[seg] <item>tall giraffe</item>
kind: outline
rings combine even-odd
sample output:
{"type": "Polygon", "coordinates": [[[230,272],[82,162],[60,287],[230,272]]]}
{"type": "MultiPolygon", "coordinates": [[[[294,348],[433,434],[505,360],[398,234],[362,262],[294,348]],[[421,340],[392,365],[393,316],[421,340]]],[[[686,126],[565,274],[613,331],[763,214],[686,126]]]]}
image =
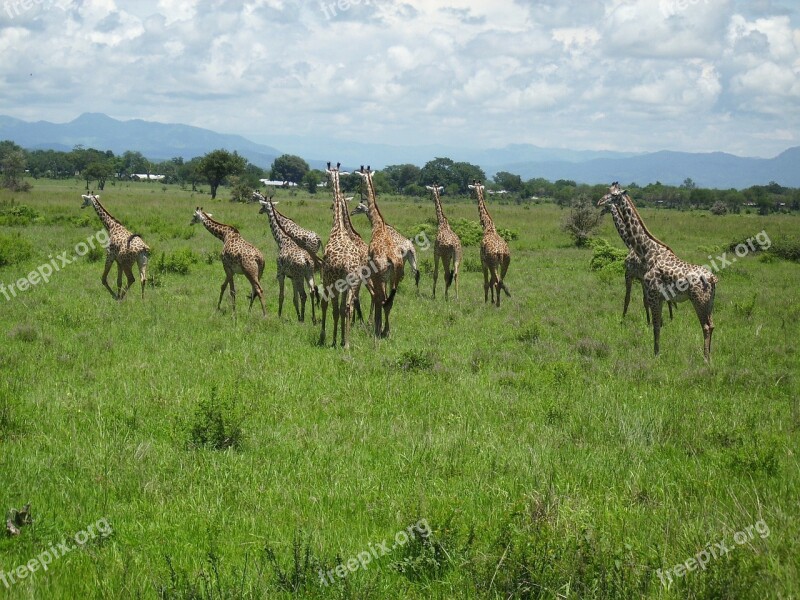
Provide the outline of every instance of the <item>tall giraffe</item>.
{"type": "Polygon", "coordinates": [[[712,335],[714,328],[712,316],[716,285],[718,278],[707,268],[691,264],[678,258],[672,250],[652,235],[646,227],[629,195],[615,181],[610,188],[608,193],[600,199],[598,205],[603,206],[610,203],[617,207],[625,235],[624,239],[644,263],[647,269],[643,279],[652,319],[654,342],[654,354],[658,356],[663,304],[664,300],[679,302],[690,300],[700,321],[704,336],[704,357],[706,362],[710,361],[712,335]]]}
{"type": "Polygon", "coordinates": [[[277,277],[279,285],[279,297],[278,316],[282,316],[282,309],[284,298],[284,291],[285,277],[289,277],[292,281],[293,291],[293,302],[299,322],[304,322],[305,308],[307,295],[303,284],[308,284],[311,297],[312,323],[316,326],[315,301],[318,297],[318,293],[314,279],[314,270],[322,265],[320,259],[299,246],[294,240],[278,223],[273,204],[271,200],[260,200],[261,208],[259,213],[266,213],[269,219],[270,229],[278,247],[277,266],[277,277]]]}
{"type": "MultiPolygon", "coordinates": [[[[302,248],[310,254],[318,255],[322,245],[321,237],[315,232],[299,226],[296,222],[280,213],[280,212],[275,206],[278,202],[272,202],[272,195],[268,198],[272,204],[273,211],[276,219],[281,228],[302,248]]],[[[254,191],[252,196],[260,202],[268,199],[258,192],[254,191]]]]}
{"type": "MultiPolygon", "coordinates": [[[[354,199],[352,197],[344,197],[344,208],[343,221],[348,234],[358,249],[360,264],[367,266],[369,261],[369,246],[354,227],[350,218],[350,212],[346,203],[354,199]]],[[[363,283],[366,288],[370,297],[370,307],[368,319],[372,320],[372,316],[374,309],[374,293],[372,281],[368,278],[363,283]]],[[[353,320],[357,315],[363,325],[364,321],[360,303],[360,286],[354,301],[355,312],[352,316],[353,320]]],[[[340,172],[339,174],[350,174],[348,173],[340,172]]]]}
{"type": "MultiPolygon", "coordinates": [[[[420,273],[417,266],[417,262],[416,251],[412,240],[405,237],[393,227],[387,224],[386,226],[390,234],[399,248],[403,257],[404,262],[408,263],[414,273],[416,288],[419,286],[420,273]]],[[[362,201],[351,211],[350,215],[366,214],[371,224],[373,219],[369,206],[362,201]]]]}
{"type": "Polygon", "coordinates": [[[445,277],[445,298],[447,301],[450,284],[455,283],[455,296],[458,300],[458,284],[459,266],[462,259],[462,246],[459,238],[449,225],[448,221],[443,212],[440,193],[445,187],[434,185],[425,187],[432,192],[438,224],[437,236],[434,245],[433,297],[435,298],[440,259],[443,266],[445,277]]]}
{"type": "Polygon", "coordinates": [[[500,292],[501,288],[510,298],[510,292],[504,281],[510,262],[510,251],[507,243],[497,232],[492,219],[486,207],[484,197],[484,186],[475,179],[469,187],[474,192],[478,205],[480,221],[484,232],[480,250],[484,279],[485,302],[489,301],[489,290],[491,290],[492,302],[496,302],[496,306],[500,307],[500,292]]]}
{"type": "Polygon", "coordinates": [[[390,323],[389,318],[399,283],[403,277],[404,269],[403,257],[399,248],[395,242],[377,205],[375,190],[370,167],[365,170],[362,164],[360,171],[356,171],[362,178],[365,186],[369,209],[371,215],[372,237],[369,246],[369,261],[374,297],[374,307],[375,337],[388,337],[390,330],[390,323]],[[384,328],[380,327],[385,318],[384,328]]]}
{"type": "Polygon", "coordinates": [[[217,308],[219,310],[226,287],[230,285],[230,293],[234,316],[235,314],[235,297],[234,274],[243,273],[250,283],[252,288],[249,307],[251,308],[256,296],[258,297],[262,308],[262,314],[266,317],[266,312],[263,297],[263,290],[260,283],[265,264],[264,257],[260,250],[243,239],[239,232],[235,227],[221,223],[213,219],[211,214],[204,212],[202,208],[197,207],[193,214],[190,224],[202,223],[209,232],[223,242],[223,248],[221,258],[226,277],[222,285],[217,308]]]}
{"type": "Polygon", "coordinates": [[[333,217],[331,233],[325,248],[322,267],[322,276],[324,290],[321,301],[322,325],[319,343],[324,346],[326,334],[326,321],[329,297],[333,299],[333,312],[334,327],[333,346],[336,346],[339,320],[341,320],[341,344],[345,349],[349,348],[350,326],[350,318],[357,293],[361,283],[359,275],[362,265],[357,245],[353,242],[345,225],[346,208],[339,184],[339,165],[332,169],[328,162],[327,171],[333,194],[333,217]]]}
{"type": "MultiPolygon", "coordinates": [[[[629,252],[624,260],[626,292],[624,301],[623,314],[623,319],[626,316],[630,300],[633,279],[637,281],[641,284],[643,298],[643,303],[646,314],[647,325],[651,325],[651,319],[644,281],[644,276],[647,270],[645,265],[637,256],[633,249],[628,246],[629,252]]],[[[623,241],[626,239],[624,229],[624,225],[620,217],[619,212],[616,206],[612,204],[606,204],[602,209],[607,209],[611,213],[613,222],[623,241]]],[[[668,307],[671,321],[673,318],[673,308],[676,304],[672,301],[668,301],[668,307]]]]}
{"type": "Polygon", "coordinates": [[[100,202],[99,196],[92,193],[88,195],[82,195],[83,201],[81,208],[92,205],[109,235],[109,241],[106,251],[106,261],[101,280],[114,299],[122,300],[135,280],[132,270],[134,262],[138,264],[141,286],[142,299],[144,299],[144,292],[147,278],[146,272],[150,249],[139,234],[133,234],[108,212],[100,202]],[[117,294],[112,289],[108,283],[108,274],[114,262],[117,262],[117,294]],[[124,272],[127,280],[127,286],[122,290],[122,276],[124,272]]]}

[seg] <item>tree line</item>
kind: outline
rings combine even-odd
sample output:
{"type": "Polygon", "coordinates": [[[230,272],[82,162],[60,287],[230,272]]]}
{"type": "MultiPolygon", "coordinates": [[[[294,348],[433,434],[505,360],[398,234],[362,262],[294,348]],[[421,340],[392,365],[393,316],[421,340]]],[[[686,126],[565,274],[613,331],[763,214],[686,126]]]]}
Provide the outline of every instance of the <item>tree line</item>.
{"type": "MultiPolygon", "coordinates": [[[[86,182],[86,186],[102,190],[108,181],[126,180],[136,175],[163,175],[163,182],[190,186],[195,191],[198,185],[208,185],[212,198],[216,197],[219,186],[229,186],[232,200],[247,201],[265,178],[300,187],[315,195],[326,180],[325,171],[311,168],[300,156],[285,154],[276,158],[269,169],[262,169],[235,152],[219,149],[189,160],[178,157],[162,161],[151,161],[138,151],[127,151],[121,154],[78,146],[69,151],[36,149],[27,150],[10,141],[0,141],[0,184],[9,189],[24,191],[30,188],[29,178],[78,178],[86,182]]],[[[519,175],[504,171],[497,172],[489,179],[481,167],[467,162],[458,162],[446,157],[436,157],[421,167],[411,164],[388,165],[375,173],[374,182],[378,193],[422,197],[428,194],[425,186],[435,183],[444,186],[446,195],[458,197],[469,195],[468,185],[474,180],[484,181],[493,197],[517,204],[547,201],[566,207],[601,197],[607,190],[605,184],[589,185],[561,179],[553,182],[541,177],[525,180],[519,175]]],[[[656,182],[641,187],[633,181],[626,186],[639,205],[678,209],[707,209],[716,214],[735,213],[746,211],[764,214],[776,211],[800,210],[800,190],[781,186],[774,182],[741,190],[731,189],[725,190],[701,188],[688,178],[677,187],[656,182]]],[[[345,193],[357,193],[361,179],[344,177],[341,181],[345,193]]]]}

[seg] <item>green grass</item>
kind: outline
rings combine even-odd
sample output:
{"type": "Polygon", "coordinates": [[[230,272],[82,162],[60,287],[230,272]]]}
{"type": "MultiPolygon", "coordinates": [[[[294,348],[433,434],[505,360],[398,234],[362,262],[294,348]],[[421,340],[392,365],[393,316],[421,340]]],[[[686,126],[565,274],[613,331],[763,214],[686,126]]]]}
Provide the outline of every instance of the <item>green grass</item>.
{"type": "MultiPolygon", "coordinates": [[[[354,327],[350,352],[316,346],[320,328],[297,322],[289,301],[281,320],[276,316],[275,245],[259,209],[160,184],[116,184],[100,195],[107,208],[149,244],[162,266],[142,302],[137,282],[125,302],[115,302],[101,285],[102,257],[84,256],[9,302],[0,295],[0,497],[4,511],[31,502],[33,521],[18,537],[0,539],[0,571],[8,572],[104,517],[113,529],[7,589],[0,580],[0,597],[329,598],[656,598],[799,597],[800,585],[798,330],[800,267],[796,262],[747,256],[719,273],[712,366],[703,363],[701,329],[690,305],[683,303],[661,332],[661,356],[656,359],[636,287],[627,319],[621,322],[624,276],[612,270],[590,271],[591,249],[575,249],[560,228],[564,212],[553,206],[490,206],[496,224],[516,232],[507,282],[513,294],[497,309],[484,303],[477,246],[467,246],[458,302],[431,296],[431,275],[424,272],[418,295],[407,276],[394,305],[391,338],[377,343],[359,326],[354,327]],[[234,320],[226,297],[221,313],[214,310],[224,274],[217,256],[222,244],[201,228],[187,226],[197,204],[238,229],[268,257],[264,278],[268,315],[247,311],[245,279],[238,277],[238,317],[234,320]],[[423,520],[430,525],[430,538],[418,537],[325,586],[318,577],[423,520]],[[670,568],[720,540],[736,548],[664,588],[655,570],[670,568]],[[732,536],[763,519],[770,533],[737,547],[732,536]]],[[[0,281],[7,285],[94,234],[101,226],[94,212],[80,209],[80,183],[38,181],[30,194],[0,193],[0,202],[29,206],[0,227],[0,281]]],[[[650,229],[685,259],[697,263],[764,229],[774,239],[800,238],[798,216],[727,215],[641,210],[650,229]]],[[[330,197],[278,192],[282,211],[328,238],[330,197]]],[[[399,230],[412,234],[434,215],[432,202],[382,198],[382,214],[399,230]]],[[[478,220],[474,203],[445,199],[449,219],[478,220]]],[[[609,218],[598,235],[623,248],[609,218]]],[[[368,236],[366,218],[356,216],[355,225],[368,236]]],[[[419,251],[419,259],[432,261],[432,251],[419,251]]]]}

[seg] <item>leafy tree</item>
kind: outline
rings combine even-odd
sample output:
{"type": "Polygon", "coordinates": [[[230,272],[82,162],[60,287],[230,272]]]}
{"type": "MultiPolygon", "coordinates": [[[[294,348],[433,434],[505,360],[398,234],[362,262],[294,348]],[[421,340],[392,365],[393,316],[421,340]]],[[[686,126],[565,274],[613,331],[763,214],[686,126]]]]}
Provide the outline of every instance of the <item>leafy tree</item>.
{"type": "MultiPolygon", "coordinates": [[[[390,182],[396,192],[400,193],[405,191],[408,186],[414,185],[420,183],[420,177],[421,169],[415,165],[411,164],[402,164],[398,165],[389,165],[382,171],[390,182]]],[[[429,186],[433,182],[428,182],[429,186]]]]}
{"type": "Polygon", "coordinates": [[[112,162],[108,160],[95,160],[87,165],[82,171],[82,175],[86,182],[86,189],[89,189],[91,180],[97,180],[99,190],[103,190],[107,179],[113,175],[114,169],[112,162]]]}
{"type": "Polygon", "coordinates": [[[117,158],[116,167],[118,173],[129,176],[135,174],[151,173],[151,163],[143,156],[141,152],[135,151],[127,151],[117,158]]]}
{"type": "Polygon", "coordinates": [[[434,183],[445,186],[453,182],[453,167],[454,163],[451,159],[444,157],[440,157],[427,162],[420,171],[418,182],[422,185],[430,185],[434,183]]]}
{"type": "Polygon", "coordinates": [[[24,150],[12,142],[2,142],[2,146],[0,146],[0,169],[3,173],[2,186],[13,191],[28,191],[31,186],[29,182],[24,182],[23,178],[26,166],[26,156],[24,150]]]}
{"type": "Polygon", "coordinates": [[[309,170],[309,166],[307,162],[300,157],[295,155],[284,154],[274,160],[270,173],[270,179],[293,183],[299,185],[309,170]]]}
{"type": "Polygon", "coordinates": [[[228,176],[241,174],[245,169],[247,161],[236,152],[231,153],[224,149],[218,149],[204,155],[197,166],[199,173],[203,175],[210,185],[212,199],[215,199],[218,188],[225,180],[228,176]]]}
{"type": "Polygon", "coordinates": [[[475,179],[482,182],[486,180],[485,172],[478,166],[465,162],[457,162],[453,164],[453,180],[449,183],[455,183],[458,187],[459,194],[469,194],[469,186],[475,179]]]}
{"type": "Polygon", "coordinates": [[[177,172],[178,180],[182,183],[190,183],[192,187],[192,192],[197,191],[196,185],[205,179],[199,168],[202,159],[199,157],[195,157],[188,161],[178,166],[177,172]]]}
{"type": "Polygon", "coordinates": [[[522,191],[523,187],[523,184],[520,176],[504,171],[502,171],[495,174],[493,178],[494,182],[501,188],[514,193],[522,191]]]}
{"type": "Polygon", "coordinates": [[[693,190],[697,188],[697,186],[695,182],[690,178],[686,178],[681,185],[680,188],[688,190],[693,190]]]}
{"type": "Polygon", "coordinates": [[[318,184],[324,181],[324,173],[319,170],[314,169],[308,171],[304,177],[303,183],[309,193],[316,194],[318,190],[318,184]]]}
{"type": "Polygon", "coordinates": [[[562,224],[562,228],[573,237],[575,245],[579,247],[586,246],[591,236],[600,224],[602,215],[590,202],[588,197],[581,195],[576,202],[562,224]]]}

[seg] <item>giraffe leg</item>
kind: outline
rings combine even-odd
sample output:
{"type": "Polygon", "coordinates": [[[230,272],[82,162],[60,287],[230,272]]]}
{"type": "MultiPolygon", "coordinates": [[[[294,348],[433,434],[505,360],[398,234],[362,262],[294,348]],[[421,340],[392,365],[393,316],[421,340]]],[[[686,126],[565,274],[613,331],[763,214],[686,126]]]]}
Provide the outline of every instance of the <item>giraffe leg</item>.
{"type": "Polygon", "coordinates": [[[485,260],[482,260],[482,266],[484,281],[484,287],[485,303],[489,301],[489,270],[485,260]]]}
{"type": "Polygon", "coordinates": [[[262,315],[266,317],[265,305],[263,299],[263,289],[260,284],[259,280],[256,276],[246,272],[245,274],[251,285],[251,293],[249,305],[249,310],[251,310],[255,298],[258,297],[262,308],[262,315]]]}
{"type": "Polygon", "coordinates": [[[334,327],[333,340],[332,347],[336,347],[337,343],[337,339],[339,331],[339,321],[341,314],[340,301],[342,294],[336,292],[333,297],[332,307],[333,323],[334,327]]]}
{"type": "Polygon", "coordinates": [[[122,295],[122,281],[123,269],[121,265],[118,260],[117,265],[117,291],[116,296],[117,300],[122,300],[123,296],[122,295]]]}
{"type": "Polygon", "coordinates": [[[218,302],[217,310],[221,310],[221,302],[226,289],[229,284],[232,286],[232,282],[233,274],[232,272],[225,269],[226,277],[222,285],[218,302]]]}
{"type": "MultiPolygon", "coordinates": [[[[647,297],[646,286],[642,280],[641,285],[642,285],[643,301],[644,306],[646,315],[647,325],[651,325],[651,314],[649,302],[647,297]]],[[[626,291],[626,308],[627,306],[627,301],[630,290],[626,291]]],[[[623,313],[623,318],[625,315],[623,313]]],[[[627,286],[627,279],[626,284],[627,286]]]]}
{"type": "Polygon", "coordinates": [[[459,298],[459,285],[458,285],[460,265],[461,261],[461,257],[459,252],[457,252],[454,259],[453,264],[453,279],[455,286],[455,299],[458,300],[459,298]]]}
{"type": "Polygon", "coordinates": [[[321,299],[321,332],[319,342],[319,346],[324,346],[325,342],[326,332],[326,321],[329,301],[327,292],[323,292],[321,299]]]}
{"type": "Polygon", "coordinates": [[[374,289],[375,295],[373,299],[373,304],[375,312],[374,317],[374,334],[375,338],[379,338],[381,334],[382,316],[384,307],[385,283],[381,281],[374,282],[374,289]]]}
{"type": "MultiPolygon", "coordinates": [[[[298,278],[293,279],[293,301],[299,322],[304,322],[305,308],[307,297],[302,280],[298,278]],[[300,307],[298,310],[298,298],[299,300],[300,307]]],[[[313,303],[313,297],[312,299],[312,305],[313,303]]]]}
{"type": "Polygon", "coordinates": [[[415,283],[417,290],[419,286],[420,274],[417,264],[416,253],[412,245],[407,256],[409,264],[412,269],[414,273],[415,283]]]}
{"type": "Polygon", "coordinates": [[[141,286],[142,299],[144,299],[144,292],[147,279],[146,272],[147,271],[148,257],[147,253],[143,252],[138,255],[137,260],[139,267],[141,286]]]}
{"type": "Polygon", "coordinates": [[[435,300],[436,293],[436,289],[438,278],[439,263],[441,258],[438,252],[434,254],[434,261],[433,284],[433,291],[432,296],[435,300]]]}
{"type": "Polygon", "coordinates": [[[450,265],[450,260],[449,256],[442,256],[442,263],[444,274],[444,284],[445,290],[444,292],[445,300],[448,300],[448,294],[450,286],[452,282],[452,277],[453,277],[450,265]]]}
{"type": "Polygon", "coordinates": [[[660,352],[660,332],[662,321],[663,300],[659,298],[659,294],[657,290],[651,289],[648,294],[652,320],[654,345],[654,355],[658,356],[660,352]]]}
{"type": "Polygon", "coordinates": [[[236,295],[234,279],[232,274],[230,281],[229,288],[232,305],[232,310],[234,317],[236,314],[236,295]]]}
{"type": "Polygon", "coordinates": [[[341,344],[344,349],[349,349],[350,316],[350,306],[352,295],[352,290],[349,288],[347,292],[340,294],[340,304],[341,340],[341,344]]]}
{"type": "Polygon", "coordinates": [[[505,294],[509,297],[511,297],[510,291],[504,282],[504,280],[510,264],[510,254],[502,257],[500,268],[500,274],[498,282],[498,288],[497,292],[498,298],[498,307],[499,305],[499,291],[502,289],[505,294]]]}
{"type": "Polygon", "coordinates": [[[672,322],[673,318],[673,307],[675,304],[674,302],[670,301],[667,302],[668,306],[670,319],[672,322]]]}
{"type": "Polygon", "coordinates": [[[113,290],[108,283],[108,275],[112,266],[114,262],[114,258],[111,254],[107,254],[106,262],[103,273],[101,277],[101,281],[106,288],[115,300],[117,298],[117,294],[113,290]]]}
{"type": "Polygon", "coordinates": [[[135,278],[132,272],[132,264],[129,263],[125,265],[124,271],[126,278],[127,283],[121,296],[124,297],[127,293],[130,288],[135,281],[135,278]]]}
{"type": "MultiPolygon", "coordinates": [[[[624,319],[626,316],[630,300],[633,276],[626,271],[625,278],[625,282],[626,290],[623,309],[623,313],[622,318],[624,319]]],[[[647,311],[647,299],[643,295],[643,299],[645,304],[645,308],[647,311]]],[[[649,312],[648,314],[648,325],[649,323],[649,312]]]]}
{"type": "Polygon", "coordinates": [[[704,359],[706,363],[710,363],[711,345],[711,340],[714,328],[712,315],[711,312],[713,305],[707,302],[691,299],[702,328],[704,337],[704,359]]]}
{"type": "Polygon", "coordinates": [[[319,294],[314,280],[313,269],[309,275],[307,283],[309,288],[309,293],[311,297],[312,324],[316,326],[315,304],[315,300],[318,304],[319,300],[319,294]]]}
{"type": "Polygon", "coordinates": [[[500,306],[500,294],[499,279],[495,265],[490,265],[489,267],[490,279],[489,284],[490,282],[491,298],[492,302],[498,307],[500,306]]]}
{"type": "Polygon", "coordinates": [[[281,317],[282,315],[282,310],[284,299],[285,275],[281,273],[277,276],[279,288],[278,311],[278,316],[281,317]]]}

